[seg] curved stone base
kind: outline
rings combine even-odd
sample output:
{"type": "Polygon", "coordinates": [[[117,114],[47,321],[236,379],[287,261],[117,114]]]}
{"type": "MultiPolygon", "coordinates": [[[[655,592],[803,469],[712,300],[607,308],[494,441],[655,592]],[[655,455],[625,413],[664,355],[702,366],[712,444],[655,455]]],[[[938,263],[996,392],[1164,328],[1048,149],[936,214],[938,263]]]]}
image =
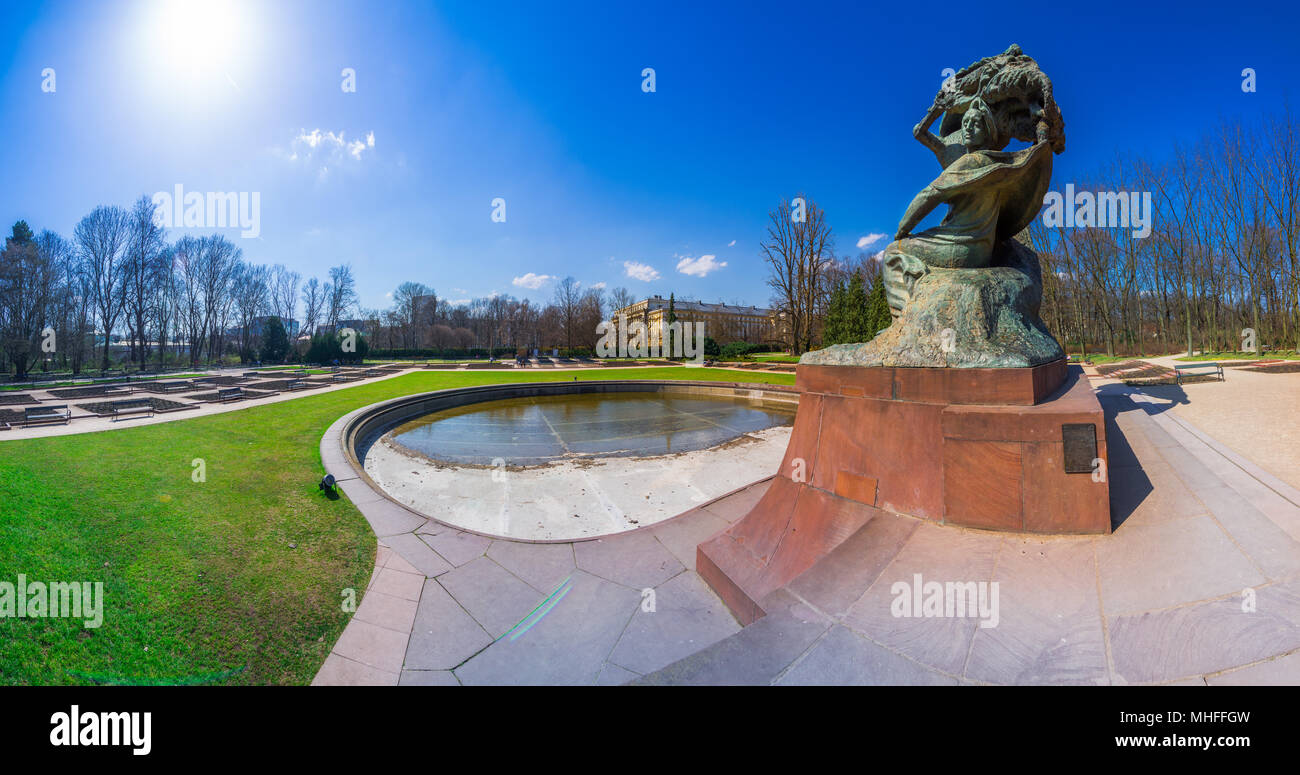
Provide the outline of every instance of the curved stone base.
{"type": "Polygon", "coordinates": [[[1081,369],[1060,361],[1027,369],[907,369],[798,366],[798,386],[802,392],[795,426],[778,476],[765,496],[746,517],[697,548],[700,572],[745,624],[763,615],[758,601],[810,567],[882,510],[966,527],[1045,534],[1109,533],[1111,529],[1104,418],[1101,407],[1081,369]],[[1090,430],[1096,444],[1085,469],[1067,465],[1065,436],[1090,430]]]}

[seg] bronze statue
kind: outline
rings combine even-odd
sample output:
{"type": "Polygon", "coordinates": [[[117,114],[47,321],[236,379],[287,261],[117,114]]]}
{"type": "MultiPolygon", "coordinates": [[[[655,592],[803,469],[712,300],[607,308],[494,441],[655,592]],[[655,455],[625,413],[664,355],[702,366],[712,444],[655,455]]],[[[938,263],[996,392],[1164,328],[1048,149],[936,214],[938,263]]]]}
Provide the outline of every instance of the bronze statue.
{"type": "Polygon", "coordinates": [[[1001,55],[980,60],[946,81],[923,120],[912,129],[915,137],[934,153],[944,171],[913,198],[882,258],[882,272],[894,323],[866,344],[839,345],[803,355],[801,363],[894,366],[1033,366],[1063,357],[1063,351],[1038,318],[1042,280],[1036,254],[1014,238],[1037,216],[1050,181],[1052,153],[1064,150],[1064,123],[1052,96],[1051,83],[1034,62],[1014,45],[1001,55]],[[938,226],[914,234],[912,230],[940,204],[948,204],[948,214],[938,226]],[[1032,143],[1019,151],[1003,151],[1012,139],[1032,143]],[[942,114],[941,137],[928,130],[942,114]]]}

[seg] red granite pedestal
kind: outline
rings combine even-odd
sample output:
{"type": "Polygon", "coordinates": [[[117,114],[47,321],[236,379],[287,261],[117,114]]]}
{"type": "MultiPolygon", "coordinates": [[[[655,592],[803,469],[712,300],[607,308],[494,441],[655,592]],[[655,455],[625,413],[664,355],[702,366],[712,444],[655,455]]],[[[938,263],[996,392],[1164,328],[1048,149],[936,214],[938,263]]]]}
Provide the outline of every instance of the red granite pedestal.
{"type": "MultiPolygon", "coordinates": [[[[1108,533],[1111,527],[1106,467],[1105,426],[1101,407],[1081,369],[1061,361],[1030,368],[982,369],[798,366],[796,383],[802,394],[793,432],[779,474],[750,513],[697,547],[697,570],[745,625],[764,615],[759,602],[821,559],[881,510],[966,527],[1044,534],[1108,533]],[[1094,426],[1096,452],[1089,470],[1067,473],[1065,433],[1087,432],[1086,424],[1094,426]]],[[[1076,470],[1078,445],[1071,445],[1076,470]]]]}

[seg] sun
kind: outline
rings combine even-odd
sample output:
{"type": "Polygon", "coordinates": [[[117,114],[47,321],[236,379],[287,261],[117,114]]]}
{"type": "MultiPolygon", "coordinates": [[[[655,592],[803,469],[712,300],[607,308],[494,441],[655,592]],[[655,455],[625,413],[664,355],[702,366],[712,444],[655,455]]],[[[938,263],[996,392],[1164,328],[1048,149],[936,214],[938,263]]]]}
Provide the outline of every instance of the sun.
{"type": "Polygon", "coordinates": [[[234,77],[247,57],[247,50],[254,33],[254,23],[247,4],[233,0],[154,0],[147,8],[141,52],[149,63],[150,69],[170,83],[191,90],[205,90],[234,82],[234,77]]]}

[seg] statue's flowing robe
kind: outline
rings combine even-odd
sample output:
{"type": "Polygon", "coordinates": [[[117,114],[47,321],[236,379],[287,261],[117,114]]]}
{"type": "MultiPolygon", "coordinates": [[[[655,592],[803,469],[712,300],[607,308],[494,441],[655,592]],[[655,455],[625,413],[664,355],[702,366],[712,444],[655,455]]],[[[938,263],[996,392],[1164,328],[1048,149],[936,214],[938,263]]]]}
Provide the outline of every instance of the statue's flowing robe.
{"type": "Polygon", "coordinates": [[[1050,146],[1044,141],[1017,152],[979,151],[967,153],[945,170],[930,186],[935,196],[951,208],[940,225],[891,244],[886,254],[902,254],[919,260],[927,266],[949,268],[976,268],[991,265],[996,244],[1020,232],[1036,217],[1050,181],[1052,156],[1050,146]]]}

